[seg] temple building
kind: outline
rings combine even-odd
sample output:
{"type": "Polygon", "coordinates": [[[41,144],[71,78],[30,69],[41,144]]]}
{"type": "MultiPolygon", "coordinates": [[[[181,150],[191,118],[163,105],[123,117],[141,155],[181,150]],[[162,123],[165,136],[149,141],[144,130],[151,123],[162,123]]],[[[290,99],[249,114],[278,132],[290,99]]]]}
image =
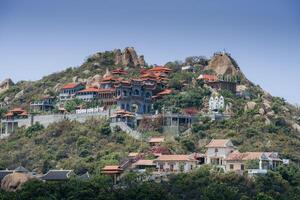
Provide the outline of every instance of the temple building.
{"type": "Polygon", "coordinates": [[[152,110],[152,96],[156,89],[156,84],[145,83],[143,80],[139,79],[133,79],[130,81],[122,81],[117,85],[116,86],[117,104],[119,108],[124,109],[131,112],[137,112],[135,113],[141,114],[150,113],[152,110]]]}
{"type": "Polygon", "coordinates": [[[30,103],[30,111],[33,112],[48,112],[53,110],[55,105],[55,97],[51,96],[44,96],[43,98],[37,101],[34,101],[30,103]]]}
{"type": "Polygon", "coordinates": [[[5,119],[2,119],[1,122],[1,134],[3,134],[7,135],[11,133],[14,133],[15,130],[18,126],[18,121],[19,119],[23,119],[28,118],[28,114],[24,109],[20,108],[16,108],[11,110],[5,115],[5,119]]]}
{"type": "Polygon", "coordinates": [[[205,84],[206,84],[214,89],[218,91],[223,90],[228,90],[235,94],[236,94],[236,88],[237,82],[232,79],[228,76],[224,77],[220,75],[219,76],[213,75],[204,74],[200,74],[198,78],[196,79],[201,80],[203,80],[205,84]]]}
{"type": "Polygon", "coordinates": [[[98,101],[99,97],[99,92],[100,90],[96,88],[88,88],[86,89],[81,90],[77,92],[76,93],[76,98],[83,100],[86,102],[94,102],[98,101]]]}
{"type": "Polygon", "coordinates": [[[61,89],[59,96],[60,101],[62,102],[73,99],[78,91],[85,89],[85,85],[82,83],[70,83],[66,85],[61,89]]]}
{"type": "Polygon", "coordinates": [[[224,98],[225,97],[221,96],[220,97],[216,95],[215,97],[211,96],[209,100],[209,108],[210,112],[218,112],[226,107],[225,106],[224,98]]]}

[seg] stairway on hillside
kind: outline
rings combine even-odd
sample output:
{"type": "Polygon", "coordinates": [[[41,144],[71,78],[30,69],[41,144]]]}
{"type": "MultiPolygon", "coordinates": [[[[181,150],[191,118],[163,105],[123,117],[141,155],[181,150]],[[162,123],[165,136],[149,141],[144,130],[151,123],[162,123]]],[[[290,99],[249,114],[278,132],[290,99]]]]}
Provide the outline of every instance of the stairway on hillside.
{"type": "Polygon", "coordinates": [[[140,140],[142,138],[142,134],[139,132],[135,130],[134,130],[125,123],[123,122],[112,122],[111,124],[110,122],[110,127],[112,128],[116,127],[120,127],[120,129],[128,134],[134,138],[138,140],[140,140]]]}

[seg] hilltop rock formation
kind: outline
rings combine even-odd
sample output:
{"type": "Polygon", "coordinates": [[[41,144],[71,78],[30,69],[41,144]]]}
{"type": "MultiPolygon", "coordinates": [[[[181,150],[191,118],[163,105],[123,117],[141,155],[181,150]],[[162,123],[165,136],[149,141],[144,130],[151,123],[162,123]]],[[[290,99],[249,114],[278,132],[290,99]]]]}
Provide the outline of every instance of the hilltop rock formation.
{"type": "Polygon", "coordinates": [[[14,82],[9,78],[7,79],[6,79],[0,83],[0,93],[2,93],[6,91],[12,86],[14,85],[14,82]]]}
{"type": "Polygon", "coordinates": [[[207,69],[211,69],[215,71],[218,75],[237,75],[241,74],[240,68],[239,68],[237,64],[231,56],[227,53],[215,53],[211,60],[209,62],[207,69]]]}
{"type": "Polygon", "coordinates": [[[4,177],[1,183],[1,189],[5,190],[6,191],[13,192],[21,189],[22,186],[28,181],[35,178],[31,175],[26,173],[22,173],[14,172],[14,173],[7,175],[4,177]]]}
{"type": "Polygon", "coordinates": [[[138,56],[138,55],[133,47],[126,47],[121,53],[121,50],[119,49],[114,50],[115,58],[115,65],[121,65],[133,67],[143,66],[146,64],[143,55],[138,56]]]}

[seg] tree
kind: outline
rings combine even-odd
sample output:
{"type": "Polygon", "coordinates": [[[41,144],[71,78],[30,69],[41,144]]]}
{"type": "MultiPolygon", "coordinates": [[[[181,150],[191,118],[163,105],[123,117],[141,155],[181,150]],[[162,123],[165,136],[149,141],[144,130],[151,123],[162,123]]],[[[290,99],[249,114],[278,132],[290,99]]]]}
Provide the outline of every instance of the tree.
{"type": "Polygon", "coordinates": [[[25,132],[26,136],[30,138],[31,137],[33,133],[40,131],[44,129],[44,126],[42,125],[38,122],[35,123],[35,124],[27,128],[25,132]]]}
{"type": "Polygon", "coordinates": [[[77,106],[78,106],[84,103],[84,101],[80,99],[74,98],[76,99],[73,99],[69,101],[67,101],[65,105],[65,109],[69,112],[75,111],[77,106]]]}

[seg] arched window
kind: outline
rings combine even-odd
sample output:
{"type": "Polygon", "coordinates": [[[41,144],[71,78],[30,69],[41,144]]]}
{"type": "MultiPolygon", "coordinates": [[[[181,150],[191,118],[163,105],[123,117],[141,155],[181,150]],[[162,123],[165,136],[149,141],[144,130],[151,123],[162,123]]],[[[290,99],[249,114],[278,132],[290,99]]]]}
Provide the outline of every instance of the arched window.
{"type": "Polygon", "coordinates": [[[150,98],[151,96],[150,92],[146,92],[145,96],[146,98],[150,98]]]}
{"type": "Polygon", "coordinates": [[[140,91],[137,89],[134,90],[134,95],[136,95],[136,96],[140,95],[140,91]]]}

